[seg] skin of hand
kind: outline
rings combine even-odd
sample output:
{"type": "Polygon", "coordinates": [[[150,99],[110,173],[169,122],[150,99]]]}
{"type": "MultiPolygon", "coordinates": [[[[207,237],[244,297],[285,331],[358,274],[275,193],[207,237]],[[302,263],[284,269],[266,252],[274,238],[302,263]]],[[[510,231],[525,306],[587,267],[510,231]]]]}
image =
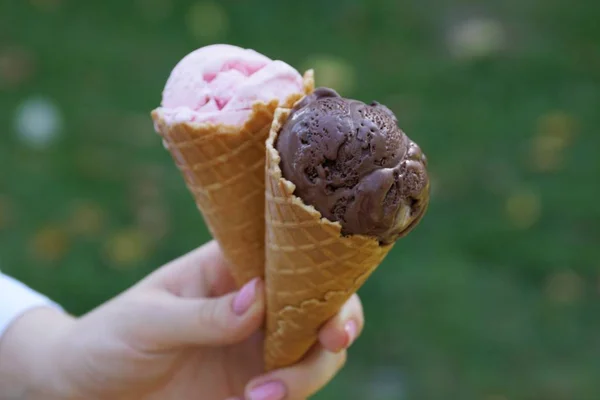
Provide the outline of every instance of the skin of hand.
{"type": "Polygon", "coordinates": [[[318,342],[302,361],[292,366],[263,374],[262,347],[265,303],[264,285],[260,279],[252,280],[237,292],[219,246],[213,241],[165,265],[128,290],[80,318],[74,318],[54,309],[40,308],[29,311],[11,325],[0,343],[0,393],[18,393],[29,399],[125,399],[290,400],[305,399],[317,392],[329,382],[343,366],[346,360],[346,350],[359,334],[364,322],[361,302],[355,294],[335,316],[321,328],[318,342]],[[20,381],[23,391],[18,391],[20,381]]]}

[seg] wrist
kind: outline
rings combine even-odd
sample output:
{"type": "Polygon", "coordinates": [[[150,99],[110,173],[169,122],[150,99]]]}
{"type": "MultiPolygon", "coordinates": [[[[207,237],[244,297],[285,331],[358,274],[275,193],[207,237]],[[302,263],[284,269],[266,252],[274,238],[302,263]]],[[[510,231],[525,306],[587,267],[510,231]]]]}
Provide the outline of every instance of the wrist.
{"type": "Polygon", "coordinates": [[[8,328],[0,340],[0,392],[9,398],[46,399],[67,399],[71,397],[69,384],[66,376],[61,373],[61,350],[58,345],[68,329],[74,323],[74,318],[57,309],[46,307],[37,307],[26,312],[15,320],[8,328]]]}

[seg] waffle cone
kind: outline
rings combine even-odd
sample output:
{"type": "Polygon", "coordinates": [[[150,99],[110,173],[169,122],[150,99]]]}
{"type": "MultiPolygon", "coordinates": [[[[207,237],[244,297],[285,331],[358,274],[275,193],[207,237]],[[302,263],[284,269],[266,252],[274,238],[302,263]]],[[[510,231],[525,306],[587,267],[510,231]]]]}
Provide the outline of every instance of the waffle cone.
{"type": "Polygon", "coordinates": [[[293,183],[284,179],[279,165],[280,157],[274,145],[279,132],[289,115],[291,109],[279,108],[275,111],[273,125],[266,143],[265,197],[266,239],[266,270],[267,320],[265,338],[265,365],[267,370],[288,366],[300,360],[316,341],[319,328],[339,311],[342,306],[362,285],[385,257],[394,244],[380,246],[376,238],[360,235],[341,236],[341,224],[326,219],[312,206],[305,205],[301,199],[293,194],[295,187],[293,183]]]}
{"type": "MultiPolygon", "coordinates": [[[[231,271],[237,285],[240,286],[255,277],[264,275],[265,252],[264,247],[264,194],[265,142],[272,124],[275,109],[280,105],[276,99],[268,103],[254,103],[251,116],[241,128],[220,124],[201,124],[185,122],[167,125],[160,108],[152,111],[152,117],[158,132],[163,137],[163,142],[183,176],[187,187],[191,193],[212,235],[219,243],[227,260],[231,266],[231,271]]],[[[309,69],[304,76],[304,91],[291,95],[281,106],[291,107],[297,101],[314,89],[313,71],[309,69]]]]}

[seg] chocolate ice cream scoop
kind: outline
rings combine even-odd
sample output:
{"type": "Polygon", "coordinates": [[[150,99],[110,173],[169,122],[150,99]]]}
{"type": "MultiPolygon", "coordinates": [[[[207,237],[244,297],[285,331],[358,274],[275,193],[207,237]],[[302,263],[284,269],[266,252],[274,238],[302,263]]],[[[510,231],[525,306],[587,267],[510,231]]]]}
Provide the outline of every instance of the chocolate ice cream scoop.
{"type": "Polygon", "coordinates": [[[343,235],[359,234],[377,237],[382,244],[388,244],[405,235],[419,222],[429,203],[429,181],[426,168],[427,160],[418,145],[409,139],[397,124],[397,119],[390,109],[376,102],[368,105],[360,101],[342,98],[337,92],[328,88],[319,88],[296,105],[279,134],[276,145],[281,158],[280,166],[284,177],[296,186],[294,194],[303,200],[305,204],[314,206],[325,218],[341,223],[343,235]]]}

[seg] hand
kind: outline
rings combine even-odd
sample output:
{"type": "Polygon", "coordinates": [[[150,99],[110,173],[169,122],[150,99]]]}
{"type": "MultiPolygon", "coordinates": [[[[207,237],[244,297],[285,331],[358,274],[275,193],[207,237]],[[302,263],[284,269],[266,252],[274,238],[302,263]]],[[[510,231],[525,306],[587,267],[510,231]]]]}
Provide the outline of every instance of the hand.
{"type": "Polygon", "coordinates": [[[237,292],[220,250],[214,241],[162,267],[127,291],[64,328],[55,348],[56,363],[53,368],[65,378],[63,386],[69,389],[71,399],[213,399],[290,400],[307,398],[327,384],[346,362],[346,349],[361,331],[363,324],[362,307],[356,294],[349,300],[338,314],[321,329],[318,342],[302,361],[293,366],[263,374],[261,325],[264,319],[264,284],[256,278],[237,292]]]}

